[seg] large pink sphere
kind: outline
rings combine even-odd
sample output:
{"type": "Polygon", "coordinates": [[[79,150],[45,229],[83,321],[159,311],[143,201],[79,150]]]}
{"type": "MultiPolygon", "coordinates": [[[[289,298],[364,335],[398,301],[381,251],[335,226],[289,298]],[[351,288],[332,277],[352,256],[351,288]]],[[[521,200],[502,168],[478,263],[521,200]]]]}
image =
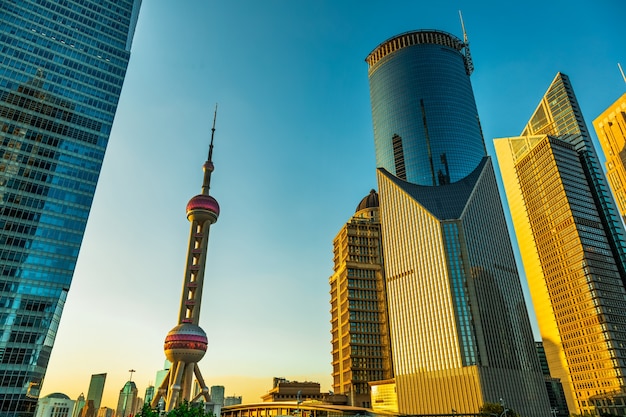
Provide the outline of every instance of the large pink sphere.
{"type": "Polygon", "coordinates": [[[209,219],[214,223],[218,218],[220,211],[219,204],[212,196],[201,194],[193,197],[188,203],[186,209],[188,218],[192,215],[200,220],[209,219]]]}
{"type": "Polygon", "coordinates": [[[202,359],[206,352],[208,344],[208,340],[205,332],[199,326],[188,323],[183,323],[173,328],[165,338],[164,347],[165,354],[168,360],[173,363],[175,362],[196,363],[202,359]]]}

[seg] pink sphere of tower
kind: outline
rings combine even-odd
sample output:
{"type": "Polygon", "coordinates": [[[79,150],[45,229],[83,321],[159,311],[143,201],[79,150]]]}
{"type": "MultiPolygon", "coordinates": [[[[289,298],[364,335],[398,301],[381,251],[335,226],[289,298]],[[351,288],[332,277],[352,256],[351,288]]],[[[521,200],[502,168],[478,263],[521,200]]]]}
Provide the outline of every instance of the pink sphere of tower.
{"type": "Polygon", "coordinates": [[[168,334],[165,339],[164,345],[164,349],[166,357],[170,362],[174,363],[178,362],[193,363],[200,361],[206,353],[208,342],[206,334],[199,326],[189,323],[184,323],[174,327],[168,334]]]}
{"type": "Polygon", "coordinates": [[[188,218],[193,215],[194,217],[199,218],[206,217],[211,219],[213,224],[217,220],[220,210],[218,202],[211,196],[202,194],[200,194],[193,197],[188,203],[186,209],[188,218]]]}

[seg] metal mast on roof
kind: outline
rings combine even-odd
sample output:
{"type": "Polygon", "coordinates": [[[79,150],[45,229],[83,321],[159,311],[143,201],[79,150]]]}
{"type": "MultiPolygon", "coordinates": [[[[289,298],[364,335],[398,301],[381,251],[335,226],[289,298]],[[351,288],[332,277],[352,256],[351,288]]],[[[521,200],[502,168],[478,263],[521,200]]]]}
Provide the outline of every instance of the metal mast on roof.
{"type": "Polygon", "coordinates": [[[472,58],[470,53],[468,36],[467,35],[461,11],[459,9],[459,15],[462,28],[463,36],[464,49],[465,65],[467,74],[470,75],[474,71],[474,67],[472,58]]]}

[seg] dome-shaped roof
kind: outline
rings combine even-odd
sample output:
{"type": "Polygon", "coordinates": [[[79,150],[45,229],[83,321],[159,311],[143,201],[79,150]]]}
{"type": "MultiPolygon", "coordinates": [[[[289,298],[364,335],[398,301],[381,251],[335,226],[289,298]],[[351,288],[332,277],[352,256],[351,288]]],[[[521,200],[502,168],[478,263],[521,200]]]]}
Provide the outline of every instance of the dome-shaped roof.
{"type": "Polygon", "coordinates": [[[358,212],[362,210],[375,207],[378,208],[379,206],[379,199],[378,194],[373,188],[368,195],[361,200],[361,201],[357,207],[355,212],[358,212]]]}
{"type": "Polygon", "coordinates": [[[213,197],[208,195],[201,194],[193,197],[188,203],[186,209],[188,213],[195,210],[201,210],[208,211],[214,213],[215,217],[219,216],[220,209],[217,201],[213,197]]]}
{"type": "Polygon", "coordinates": [[[44,397],[45,398],[54,398],[61,399],[70,400],[70,397],[65,394],[57,392],[56,393],[52,393],[44,397]]]}

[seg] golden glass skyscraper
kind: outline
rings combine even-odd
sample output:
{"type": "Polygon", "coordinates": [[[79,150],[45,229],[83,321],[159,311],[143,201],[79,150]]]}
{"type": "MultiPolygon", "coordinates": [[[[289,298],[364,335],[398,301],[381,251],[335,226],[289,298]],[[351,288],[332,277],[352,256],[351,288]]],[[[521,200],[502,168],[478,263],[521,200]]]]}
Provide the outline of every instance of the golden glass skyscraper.
{"type": "Polygon", "coordinates": [[[626,220],[626,94],[624,94],[606,110],[593,121],[593,125],[603,150],[606,161],[607,178],[613,192],[620,213],[623,219],[626,220]]]}
{"type": "MultiPolygon", "coordinates": [[[[624,246],[622,226],[606,188],[600,167],[568,76],[558,73],[520,137],[496,139],[495,146],[525,270],[537,316],[548,363],[553,376],[561,379],[570,412],[578,414],[598,413],[618,396],[623,393],[626,371],[626,329],[624,325],[626,314],[623,256],[624,246]]],[[[623,415],[626,409],[622,404],[619,414],[623,415]]]]}
{"type": "Polygon", "coordinates": [[[447,33],[433,30],[422,30],[402,34],[383,42],[367,58],[377,164],[389,322],[398,410],[402,414],[424,414],[477,413],[484,402],[502,402],[527,417],[547,416],[551,411],[537,355],[491,160],[486,153],[470,79],[473,67],[467,43],[447,33]]]}
{"type": "Polygon", "coordinates": [[[334,274],[330,277],[333,386],[334,394],[343,394],[347,396],[349,405],[364,407],[371,407],[369,382],[391,379],[393,375],[391,365],[391,354],[388,329],[386,296],[383,266],[378,194],[373,190],[359,204],[354,215],[342,228],[334,239],[334,274]]]}

